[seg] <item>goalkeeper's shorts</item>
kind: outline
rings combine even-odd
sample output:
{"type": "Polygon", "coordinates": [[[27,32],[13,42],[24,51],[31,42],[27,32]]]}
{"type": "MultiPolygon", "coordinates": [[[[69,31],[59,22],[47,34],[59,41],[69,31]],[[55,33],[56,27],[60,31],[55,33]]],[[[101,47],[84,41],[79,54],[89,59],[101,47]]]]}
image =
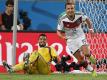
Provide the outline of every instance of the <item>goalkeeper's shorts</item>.
{"type": "Polygon", "coordinates": [[[50,66],[44,59],[41,55],[39,55],[36,61],[29,65],[29,68],[27,69],[27,73],[32,74],[50,74],[51,68],[50,70],[50,66]]]}

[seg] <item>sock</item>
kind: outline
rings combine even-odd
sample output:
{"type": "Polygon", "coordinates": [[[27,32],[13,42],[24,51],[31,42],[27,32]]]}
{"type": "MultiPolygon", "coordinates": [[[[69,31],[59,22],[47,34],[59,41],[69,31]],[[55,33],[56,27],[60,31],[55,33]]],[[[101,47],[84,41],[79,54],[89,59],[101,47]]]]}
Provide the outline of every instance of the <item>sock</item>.
{"type": "Polygon", "coordinates": [[[92,64],[96,64],[96,62],[95,58],[91,55],[89,58],[89,59],[92,64]]]}
{"type": "Polygon", "coordinates": [[[90,71],[91,73],[93,71],[93,67],[91,65],[87,65],[86,70],[90,71]]]}
{"type": "Polygon", "coordinates": [[[16,71],[14,72],[19,71],[24,69],[24,62],[22,62],[12,67],[13,71],[16,71]]]}

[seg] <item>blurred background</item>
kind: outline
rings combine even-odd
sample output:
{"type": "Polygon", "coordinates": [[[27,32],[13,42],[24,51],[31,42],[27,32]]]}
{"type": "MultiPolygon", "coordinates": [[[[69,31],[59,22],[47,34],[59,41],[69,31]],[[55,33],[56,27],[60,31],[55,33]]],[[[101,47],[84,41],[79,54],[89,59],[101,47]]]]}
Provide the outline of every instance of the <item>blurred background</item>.
{"type": "MultiPolygon", "coordinates": [[[[55,32],[56,30],[58,17],[63,11],[64,13],[64,4],[66,0],[64,1],[65,0],[60,1],[62,0],[19,0],[18,7],[18,13],[19,11],[18,17],[19,17],[21,22],[23,22],[24,21],[27,26],[26,29],[28,31],[50,31],[55,32]],[[26,17],[27,16],[30,20],[27,20],[26,17]],[[30,21],[32,22],[29,22],[30,21]]],[[[0,13],[2,13],[5,9],[5,4],[6,0],[0,0],[0,13]]],[[[76,10],[79,10],[79,6],[77,5],[76,8],[76,10]]],[[[75,3],[77,4],[78,4],[79,3],[75,3]]]]}
{"type": "MultiPolygon", "coordinates": [[[[18,7],[18,12],[19,12],[18,16],[21,22],[23,22],[25,24],[26,28],[25,30],[30,31],[46,31],[55,32],[56,30],[58,17],[61,13],[65,11],[64,2],[65,4],[66,0],[19,0],[18,7]]],[[[94,29],[97,32],[107,32],[107,5],[106,1],[100,0],[102,1],[98,0],[100,1],[92,0],[76,0],[76,11],[78,11],[82,12],[86,15],[90,17],[93,23],[94,29]]],[[[0,13],[2,13],[5,9],[5,4],[6,0],[0,0],[0,13]]],[[[85,32],[87,32],[87,30],[88,29],[84,28],[85,32]]]]}

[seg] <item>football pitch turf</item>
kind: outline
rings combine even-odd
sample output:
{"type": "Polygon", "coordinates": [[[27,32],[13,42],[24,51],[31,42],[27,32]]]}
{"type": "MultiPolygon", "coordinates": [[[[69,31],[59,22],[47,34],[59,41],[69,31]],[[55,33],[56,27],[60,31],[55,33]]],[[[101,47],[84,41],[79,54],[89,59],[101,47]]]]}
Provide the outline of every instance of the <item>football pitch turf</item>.
{"type": "Polygon", "coordinates": [[[35,75],[21,74],[0,74],[0,80],[107,80],[107,74],[98,74],[98,76],[96,77],[92,77],[91,74],[57,74],[43,75],[35,75]]]}

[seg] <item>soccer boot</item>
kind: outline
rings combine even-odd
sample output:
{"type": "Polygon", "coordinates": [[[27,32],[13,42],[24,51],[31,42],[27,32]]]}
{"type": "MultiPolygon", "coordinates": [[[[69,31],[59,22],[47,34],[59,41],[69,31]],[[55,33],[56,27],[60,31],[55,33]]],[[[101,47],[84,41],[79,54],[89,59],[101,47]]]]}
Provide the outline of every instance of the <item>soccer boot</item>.
{"type": "Polygon", "coordinates": [[[25,53],[24,55],[24,59],[25,63],[24,66],[27,66],[29,64],[29,60],[30,54],[29,53],[25,53]]]}
{"type": "Polygon", "coordinates": [[[97,76],[97,74],[95,70],[92,71],[92,76],[95,77],[97,76]]]}
{"type": "Polygon", "coordinates": [[[8,65],[6,61],[3,61],[3,65],[6,69],[8,73],[12,73],[13,71],[13,69],[8,65]]]}
{"type": "Polygon", "coordinates": [[[23,59],[24,57],[24,73],[27,73],[28,72],[29,64],[29,60],[30,54],[29,53],[25,53],[23,59]]]}

